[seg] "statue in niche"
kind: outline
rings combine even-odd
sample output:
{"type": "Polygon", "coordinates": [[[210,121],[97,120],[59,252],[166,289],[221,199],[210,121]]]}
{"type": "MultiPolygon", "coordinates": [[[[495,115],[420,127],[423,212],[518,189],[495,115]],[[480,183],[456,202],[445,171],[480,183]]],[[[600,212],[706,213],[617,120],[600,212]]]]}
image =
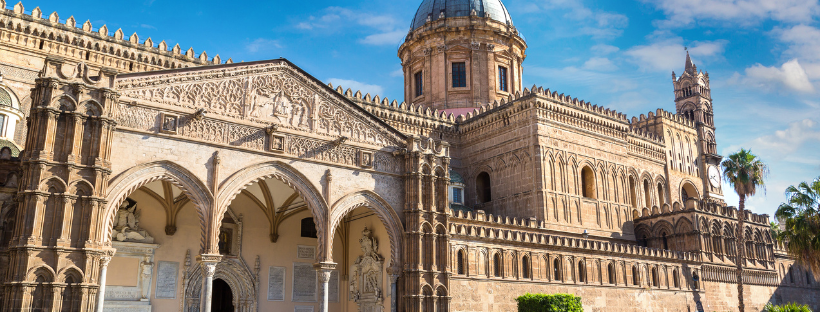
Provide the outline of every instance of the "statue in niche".
{"type": "Polygon", "coordinates": [[[360,312],[383,312],[383,289],[382,287],[384,258],[377,253],[378,247],[378,243],[376,239],[371,236],[371,232],[366,226],[362,233],[362,237],[359,241],[362,253],[356,260],[350,269],[351,277],[349,286],[350,296],[357,304],[360,312]]]}
{"type": "Polygon", "coordinates": [[[148,234],[146,230],[139,228],[139,212],[136,206],[137,202],[127,197],[118,209],[113,230],[112,237],[116,240],[122,242],[154,243],[154,238],[148,234]]]}

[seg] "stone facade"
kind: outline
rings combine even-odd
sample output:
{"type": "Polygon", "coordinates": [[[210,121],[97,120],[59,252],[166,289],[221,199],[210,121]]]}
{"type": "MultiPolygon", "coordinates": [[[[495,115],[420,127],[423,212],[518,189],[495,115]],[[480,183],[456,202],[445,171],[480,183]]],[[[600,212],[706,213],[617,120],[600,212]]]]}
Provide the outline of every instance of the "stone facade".
{"type": "Polygon", "coordinates": [[[217,311],[317,310],[322,311],[511,311],[515,306],[514,298],[526,292],[579,294],[587,311],[725,311],[737,306],[736,264],[741,261],[748,308],[759,311],[767,302],[804,302],[820,309],[820,285],[773,240],[768,229],[769,216],[748,213],[740,230],[737,209],[724,203],[719,174],[709,77],[687,58],[682,76],[674,76],[675,112],[660,109],[635,118],[541,87],[522,88],[521,81],[526,44],[511,22],[475,10],[429,19],[410,31],[398,54],[405,69],[405,103],[324,84],[285,59],[235,64],[167,45],[98,28],[53,14],[45,18],[37,7],[28,14],[20,3],[0,13],[0,83],[11,101],[0,112],[24,115],[26,121],[2,136],[23,149],[17,157],[8,146],[0,148],[0,274],[2,311],[217,311]],[[422,81],[421,95],[416,96],[416,81],[422,81]]]}

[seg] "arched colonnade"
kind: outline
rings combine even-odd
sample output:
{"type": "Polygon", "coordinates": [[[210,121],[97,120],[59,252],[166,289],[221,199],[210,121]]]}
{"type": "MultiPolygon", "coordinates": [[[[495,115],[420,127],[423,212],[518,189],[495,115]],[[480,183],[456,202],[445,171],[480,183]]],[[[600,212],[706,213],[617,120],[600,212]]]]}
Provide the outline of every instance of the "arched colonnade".
{"type": "MultiPolygon", "coordinates": [[[[314,221],[317,235],[315,264],[321,285],[319,295],[320,311],[327,312],[327,285],[331,272],[336,266],[333,257],[333,238],[337,228],[347,215],[357,208],[365,207],[370,209],[386,229],[390,248],[389,263],[385,263],[386,272],[390,278],[392,298],[396,298],[396,280],[401,271],[403,225],[398,215],[388,202],[372,191],[364,190],[347,193],[329,204],[327,198],[331,192],[321,192],[308,178],[291,165],[278,161],[264,162],[250,165],[230,174],[219,183],[211,183],[211,188],[203,179],[181,165],[170,161],[158,161],[136,165],[122,172],[110,179],[99,235],[104,245],[110,246],[112,239],[112,231],[118,209],[130,194],[149,183],[160,180],[169,182],[181,190],[195,208],[201,226],[200,255],[196,258],[199,263],[204,296],[209,297],[215,273],[221,257],[218,248],[220,227],[223,217],[234,199],[244,190],[255,183],[268,179],[275,179],[287,185],[301,197],[314,221]]],[[[107,262],[103,264],[97,310],[102,312],[107,262]]],[[[324,188],[332,188],[329,170],[324,178],[324,188]]],[[[202,300],[201,312],[211,310],[207,300],[202,300]]],[[[211,173],[218,175],[218,169],[211,173]]]]}

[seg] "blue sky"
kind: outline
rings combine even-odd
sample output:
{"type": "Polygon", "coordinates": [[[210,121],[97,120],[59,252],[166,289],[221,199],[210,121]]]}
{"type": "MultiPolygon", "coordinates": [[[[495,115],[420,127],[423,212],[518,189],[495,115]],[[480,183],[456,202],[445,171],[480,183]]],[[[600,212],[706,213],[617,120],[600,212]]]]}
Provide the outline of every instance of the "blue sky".
{"type": "MultiPolygon", "coordinates": [[[[771,165],[767,192],[754,197],[749,201],[750,210],[771,215],[784,198],[784,187],[820,176],[820,3],[815,0],[638,0],[632,1],[504,0],[515,24],[530,45],[524,67],[524,86],[538,85],[632,115],[650,112],[659,107],[674,112],[671,72],[682,73],[686,46],[699,68],[710,73],[719,152],[726,155],[742,147],[750,148],[771,165]]],[[[112,1],[25,1],[26,12],[39,5],[45,16],[56,10],[63,20],[74,14],[79,24],[89,19],[95,30],[105,23],[112,32],[121,27],[127,36],[137,31],[141,40],[151,37],[156,44],[165,39],[169,46],[179,43],[183,51],[193,47],[197,55],[206,50],[211,57],[218,53],[223,60],[246,61],[286,57],[321,80],[400,100],[403,96],[401,69],[396,53],[421,0],[281,1],[112,1]]],[[[726,185],[727,203],[737,205],[737,197],[726,185]]]]}

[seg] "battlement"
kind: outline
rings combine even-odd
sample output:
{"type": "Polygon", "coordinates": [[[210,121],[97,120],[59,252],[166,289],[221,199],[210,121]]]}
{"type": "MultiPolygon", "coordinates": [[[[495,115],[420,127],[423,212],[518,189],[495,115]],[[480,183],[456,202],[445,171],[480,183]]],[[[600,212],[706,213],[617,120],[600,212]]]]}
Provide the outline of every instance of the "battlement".
{"type": "MultiPolygon", "coordinates": [[[[94,30],[89,19],[79,26],[73,15],[63,21],[56,11],[44,19],[42,10],[38,7],[27,13],[21,1],[15,4],[11,10],[6,9],[6,1],[0,0],[0,41],[26,49],[36,53],[41,52],[49,55],[60,56],[77,59],[91,65],[113,68],[120,72],[134,72],[216,64],[222,64],[222,59],[218,54],[211,58],[203,51],[197,57],[192,47],[183,52],[178,44],[170,48],[164,40],[157,43],[149,37],[143,41],[135,31],[131,36],[126,37],[122,29],[118,29],[111,34],[106,24],[94,30]]],[[[230,57],[225,63],[233,63],[230,57]]]]}
{"type": "Polygon", "coordinates": [[[484,239],[489,239],[509,241],[578,249],[592,251],[620,254],[625,257],[640,256],[680,261],[700,261],[700,255],[694,253],[651,248],[631,244],[594,240],[560,235],[546,234],[544,222],[536,222],[535,218],[527,219],[520,219],[486,214],[482,211],[472,212],[459,211],[453,211],[454,215],[450,217],[451,224],[449,230],[451,235],[459,235],[484,239]]]}

